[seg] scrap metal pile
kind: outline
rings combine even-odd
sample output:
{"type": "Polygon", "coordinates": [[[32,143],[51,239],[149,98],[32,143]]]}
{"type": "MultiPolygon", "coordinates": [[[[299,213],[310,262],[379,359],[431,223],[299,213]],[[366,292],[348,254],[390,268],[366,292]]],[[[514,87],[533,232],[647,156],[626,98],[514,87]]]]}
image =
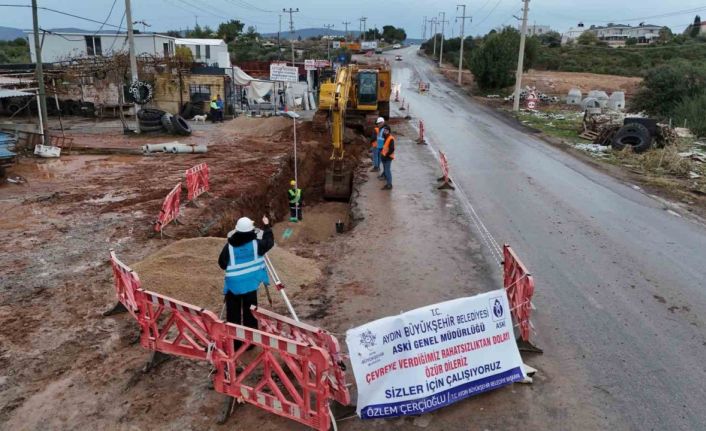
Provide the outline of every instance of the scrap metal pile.
{"type": "Polygon", "coordinates": [[[620,151],[630,146],[635,153],[642,153],[654,147],[659,148],[674,144],[678,136],[671,126],[663,124],[658,124],[656,120],[639,117],[625,117],[620,122],[620,117],[605,114],[591,115],[585,113],[580,137],[590,140],[595,144],[606,146],[610,146],[615,150],[620,151]]]}

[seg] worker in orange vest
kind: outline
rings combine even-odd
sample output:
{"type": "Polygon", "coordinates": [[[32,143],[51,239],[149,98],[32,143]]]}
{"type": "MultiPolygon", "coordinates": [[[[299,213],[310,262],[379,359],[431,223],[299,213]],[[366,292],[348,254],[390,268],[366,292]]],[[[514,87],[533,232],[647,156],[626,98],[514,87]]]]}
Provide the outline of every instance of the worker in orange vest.
{"type": "Polygon", "coordinates": [[[395,138],[392,134],[388,125],[382,131],[384,142],[380,155],[381,161],[383,165],[383,176],[386,181],[386,185],[381,189],[388,190],[392,189],[392,181],[391,164],[395,157],[395,138]]]}

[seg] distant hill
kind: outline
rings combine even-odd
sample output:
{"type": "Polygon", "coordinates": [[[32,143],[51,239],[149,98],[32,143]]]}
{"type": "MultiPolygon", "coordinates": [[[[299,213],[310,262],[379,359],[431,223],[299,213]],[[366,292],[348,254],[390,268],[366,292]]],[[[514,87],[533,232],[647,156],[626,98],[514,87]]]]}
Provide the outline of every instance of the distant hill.
{"type": "MultiPolygon", "coordinates": [[[[288,31],[283,30],[280,35],[281,38],[288,40],[291,38],[298,39],[300,35],[303,40],[311,37],[323,36],[328,35],[340,37],[345,37],[345,31],[341,30],[334,30],[336,29],[329,30],[325,28],[307,28],[305,29],[295,30],[294,34],[288,31]]],[[[276,38],[278,33],[266,33],[261,35],[266,38],[276,38]]],[[[357,37],[359,33],[358,31],[348,31],[353,37],[357,37]]]]}
{"type": "Polygon", "coordinates": [[[19,38],[23,38],[26,36],[22,29],[8,27],[4,27],[0,26],[0,40],[6,41],[15,39],[19,38]]]}

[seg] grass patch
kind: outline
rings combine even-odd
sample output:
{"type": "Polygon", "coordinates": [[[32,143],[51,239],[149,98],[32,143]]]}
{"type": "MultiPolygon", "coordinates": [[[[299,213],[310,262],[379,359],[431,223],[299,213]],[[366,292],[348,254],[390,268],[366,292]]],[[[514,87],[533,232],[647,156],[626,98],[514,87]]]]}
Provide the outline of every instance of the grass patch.
{"type": "Polygon", "coordinates": [[[571,111],[563,111],[558,108],[535,111],[537,112],[521,111],[513,115],[521,122],[526,125],[541,131],[548,135],[572,141],[589,142],[578,136],[582,127],[582,114],[571,111]]]}

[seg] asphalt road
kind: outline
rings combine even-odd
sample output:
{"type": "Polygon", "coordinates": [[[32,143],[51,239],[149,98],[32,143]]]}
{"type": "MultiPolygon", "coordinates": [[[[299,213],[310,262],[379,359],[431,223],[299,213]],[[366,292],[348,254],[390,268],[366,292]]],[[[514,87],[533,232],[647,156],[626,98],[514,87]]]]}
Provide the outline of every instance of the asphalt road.
{"type": "MultiPolygon", "coordinates": [[[[452,176],[497,241],[511,244],[536,278],[535,338],[546,354],[531,359],[545,379],[541,383],[563,393],[572,409],[559,411],[547,405],[541,410],[549,429],[705,429],[706,421],[706,227],[665,209],[663,204],[632,185],[623,183],[582,162],[513,125],[493,111],[471,100],[435,71],[434,65],[411,48],[386,53],[393,64],[393,81],[402,85],[401,96],[410,104],[413,117],[424,120],[428,141],[449,156],[452,176]],[[420,79],[431,83],[431,93],[423,95],[416,91],[420,79]],[[403,61],[393,61],[394,54],[403,54],[403,61]],[[574,413],[585,418],[573,420],[574,413]]],[[[526,403],[542,404],[541,398],[524,397],[526,403]]],[[[486,249],[487,261],[494,264],[491,253],[486,249]]]]}

